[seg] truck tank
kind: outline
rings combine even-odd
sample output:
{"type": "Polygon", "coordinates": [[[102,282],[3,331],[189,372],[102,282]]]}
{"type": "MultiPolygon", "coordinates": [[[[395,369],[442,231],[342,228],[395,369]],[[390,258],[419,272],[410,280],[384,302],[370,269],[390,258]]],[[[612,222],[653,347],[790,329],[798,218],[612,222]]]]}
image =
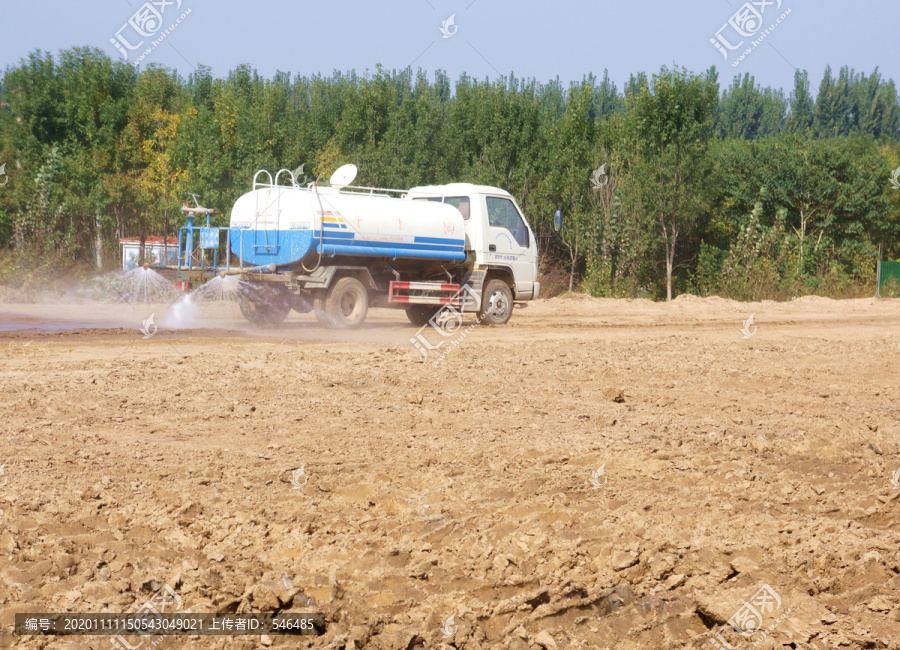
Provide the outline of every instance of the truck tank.
{"type": "Polygon", "coordinates": [[[465,259],[465,230],[462,215],[452,206],[434,201],[414,201],[407,197],[395,198],[389,195],[331,187],[267,185],[260,187],[255,183],[255,188],[237,199],[231,214],[231,249],[247,265],[286,267],[315,256],[347,256],[459,262],[465,259]]]}

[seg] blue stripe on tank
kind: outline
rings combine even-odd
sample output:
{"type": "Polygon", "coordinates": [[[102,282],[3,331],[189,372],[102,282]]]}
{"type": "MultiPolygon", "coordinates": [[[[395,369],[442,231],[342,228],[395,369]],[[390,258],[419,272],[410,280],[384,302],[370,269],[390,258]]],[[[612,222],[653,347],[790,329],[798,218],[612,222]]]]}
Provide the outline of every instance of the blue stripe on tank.
{"type": "Polygon", "coordinates": [[[410,250],[426,250],[435,251],[462,250],[462,246],[455,246],[428,244],[389,242],[373,241],[360,238],[349,240],[327,236],[323,238],[323,243],[327,245],[337,245],[382,248],[394,248],[410,250]]]}
{"type": "Polygon", "coordinates": [[[464,246],[466,240],[462,239],[439,238],[425,237],[415,237],[414,240],[416,243],[437,244],[444,244],[454,246],[464,246]]]}
{"type": "Polygon", "coordinates": [[[321,253],[327,255],[342,255],[384,257],[399,258],[428,259],[454,261],[458,262],[465,259],[464,251],[442,250],[403,249],[388,247],[361,245],[354,246],[325,244],[321,248],[321,253]]]}
{"type": "Polygon", "coordinates": [[[231,249],[234,254],[241,257],[245,266],[274,264],[284,266],[294,264],[309,254],[318,250],[321,241],[323,254],[333,255],[340,254],[363,256],[380,256],[460,261],[465,258],[464,239],[425,237],[415,237],[413,242],[391,242],[369,241],[351,231],[334,229],[326,226],[325,230],[274,230],[231,228],[231,249]]]}

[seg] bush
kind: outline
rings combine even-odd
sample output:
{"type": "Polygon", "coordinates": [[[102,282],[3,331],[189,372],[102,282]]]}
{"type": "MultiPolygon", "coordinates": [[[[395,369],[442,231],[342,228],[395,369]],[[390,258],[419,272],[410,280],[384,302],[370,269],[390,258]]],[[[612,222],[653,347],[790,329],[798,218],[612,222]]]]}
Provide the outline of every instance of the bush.
{"type": "Polygon", "coordinates": [[[703,296],[708,295],[718,295],[722,268],[727,251],[708,244],[705,241],[701,243],[697,266],[695,271],[691,277],[688,292],[703,296]]]}
{"type": "Polygon", "coordinates": [[[884,282],[880,289],[880,296],[883,298],[900,298],[900,281],[893,277],[891,277],[885,282],[884,282]]]}
{"type": "Polygon", "coordinates": [[[547,267],[542,269],[539,275],[539,281],[541,285],[540,294],[540,298],[551,298],[568,291],[569,279],[569,274],[556,267],[547,267]]]}
{"type": "Polygon", "coordinates": [[[782,230],[779,224],[769,227],[761,225],[759,218],[762,211],[762,204],[758,202],[752,211],[746,224],[739,231],[736,240],[723,260],[718,281],[719,294],[724,297],[745,301],[752,301],[769,299],[776,300],[783,297],[779,287],[780,278],[777,257],[778,245],[782,230]]]}

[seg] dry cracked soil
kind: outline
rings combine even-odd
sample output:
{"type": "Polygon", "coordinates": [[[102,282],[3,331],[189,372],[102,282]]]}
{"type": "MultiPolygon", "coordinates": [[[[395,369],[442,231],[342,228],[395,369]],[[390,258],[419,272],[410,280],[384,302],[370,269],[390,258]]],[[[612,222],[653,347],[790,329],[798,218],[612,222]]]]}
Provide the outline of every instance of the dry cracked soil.
{"type": "Polygon", "coordinates": [[[113,648],[110,636],[16,636],[12,627],[16,612],[133,612],[168,585],[192,612],[317,612],[326,622],[323,636],[166,636],[138,639],[143,648],[373,648],[646,649],[900,648],[900,301],[804,298],[788,303],[743,303],[683,296],[669,304],[574,297],[540,300],[518,309],[507,327],[463,327],[426,358],[409,341],[417,333],[400,312],[377,311],[361,331],[322,330],[309,315],[296,315],[276,329],[253,331],[229,310],[188,329],[160,328],[150,339],[138,331],[145,314],[102,305],[0,305],[0,647],[113,648]]]}

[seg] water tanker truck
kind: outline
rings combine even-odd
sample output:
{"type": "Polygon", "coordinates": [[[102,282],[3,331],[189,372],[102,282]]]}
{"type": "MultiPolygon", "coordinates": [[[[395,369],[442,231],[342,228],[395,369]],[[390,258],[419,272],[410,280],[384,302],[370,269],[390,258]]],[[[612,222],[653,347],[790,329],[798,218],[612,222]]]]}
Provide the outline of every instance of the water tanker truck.
{"type": "MultiPolygon", "coordinates": [[[[514,303],[539,297],[537,240],[512,195],[500,188],[464,183],[418,187],[407,190],[352,186],[357,167],[347,164],[333,174],[329,183],[299,184],[293,172],[284,168],[273,177],[266,169],[255,173],[252,190],[238,198],[232,209],[229,228],[209,227],[209,210],[200,206],[181,208],[188,216],[188,224],[179,231],[179,265],[165,268],[175,272],[176,280],[187,281],[223,275],[239,275],[244,282],[240,303],[242,313],[252,324],[271,325],[282,322],[293,309],[301,313],[313,311],[320,322],[330,328],[352,328],[362,324],[370,307],[403,308],[413,324],[424,325],[448,305],[459,312],[477,314],[483,324],[502,325],[510,319],[514,303]],[[225,265],[216,264],[224,235],[225,265]],[[195,226],[192,220],[206,212],[206,226],[195,226]]],[[[553,225],[557,233],[561,225],[561,215],[557,210],[553,225]]]]}

